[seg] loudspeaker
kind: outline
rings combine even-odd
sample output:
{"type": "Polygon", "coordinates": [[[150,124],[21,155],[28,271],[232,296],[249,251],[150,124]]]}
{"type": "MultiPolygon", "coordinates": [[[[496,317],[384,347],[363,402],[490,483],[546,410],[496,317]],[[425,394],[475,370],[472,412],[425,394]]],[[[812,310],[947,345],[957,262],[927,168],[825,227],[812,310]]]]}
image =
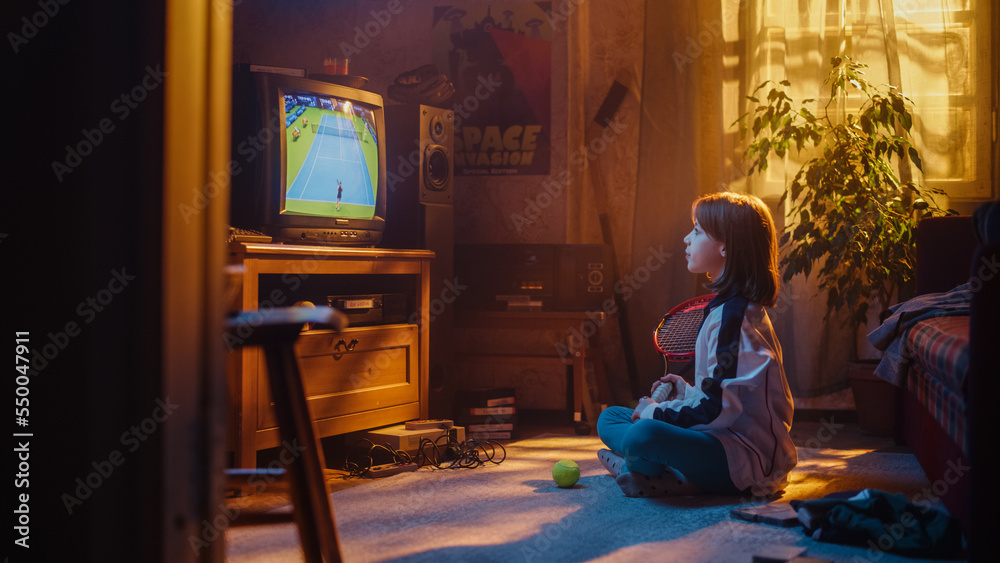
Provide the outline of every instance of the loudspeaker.
{"type": "Polygon", "coordinates": [[[606,246],[597,244],[472,244],[455,246],[455,268],[457,279],[466,288],[457,301],[458,308],[470,310],[503,310],[514,307],[529,307],[549,311],[577,311],[602,310],[612,295],[611,269],[606,246]]]}
{"type": "Polygon", "coordinates": [[[393,105],[385,107],[387,170],[387,203],[389,216],[386,223],[387,246],[398,246],[397,242],[407,242],[406,246],[413,248],[410,236],[418,235],[422,228],[414,219],[421,215],[417,204],[453,205],[453,185],[454,115],[452,111],[424,105],[393,105]]]}
{"type": "Polygon", "coordinates": [[[387,169],[387,211],[382,247],[404,249],[427,249],[436,253],[430,267],[430,295],[432,320],[426,328],[429,340],[430,417],[435,418],[449,418],[452,411],[452,353],[454,274],[454,188],[453,173],[454,115],[452,111],[424,105],[407,104],[385,106],[387,169]]]}

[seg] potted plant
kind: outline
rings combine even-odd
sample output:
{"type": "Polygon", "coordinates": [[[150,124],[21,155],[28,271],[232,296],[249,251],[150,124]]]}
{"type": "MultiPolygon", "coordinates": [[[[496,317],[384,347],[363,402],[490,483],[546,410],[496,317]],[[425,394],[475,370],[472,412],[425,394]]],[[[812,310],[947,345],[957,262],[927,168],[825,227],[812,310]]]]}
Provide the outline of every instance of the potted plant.
{"type": "Polygon", "coordinates": [[[938,207],[933,198],[945,192],[916,184],[910,177],[911,165],[921,171],[921,158],[909,139],[913,123],[912,102],[892,86],[874,86],[866,77],[867,66],[848,57],[833,57],[825,86],[829,86],[830,97],[817,116],[808,108],[817,101],[809,98],[797,104],[787,93],[788,81],[762,83],[747,97],[751,106],[733,125],[739,124],[741,139],[750,139],[744,155],[749,167],[748,174],[766,171],[771,155],[782,159],[791,151],[809,155],[783,193],[778,206],[786,204],[786,225],[781,237],[783,279],[786,283],[798,274],[816,274],[821,287],[827,291],[827,316],[846,307],[855,330],[867,325],[869,314],[887,309],[892,299],[912,294],[915,254],[915,229],[920,217],[955,213],[938,207]],[[845,107],[839,119],[836,109],[845,107]]]}

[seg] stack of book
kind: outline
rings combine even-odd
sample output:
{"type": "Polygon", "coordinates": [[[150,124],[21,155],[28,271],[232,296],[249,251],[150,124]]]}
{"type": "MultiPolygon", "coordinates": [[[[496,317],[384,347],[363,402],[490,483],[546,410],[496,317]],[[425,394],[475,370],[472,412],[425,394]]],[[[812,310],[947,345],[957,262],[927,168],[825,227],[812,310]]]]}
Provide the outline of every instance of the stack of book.
{"type": "Polygon", "coordinates": [[[459,389],[456,393],[456,424],[466,427],[466,438],[482,440],[509,440],[517,438],[517,416],[514,388],[507,388],[493,388],[459,389]]]}

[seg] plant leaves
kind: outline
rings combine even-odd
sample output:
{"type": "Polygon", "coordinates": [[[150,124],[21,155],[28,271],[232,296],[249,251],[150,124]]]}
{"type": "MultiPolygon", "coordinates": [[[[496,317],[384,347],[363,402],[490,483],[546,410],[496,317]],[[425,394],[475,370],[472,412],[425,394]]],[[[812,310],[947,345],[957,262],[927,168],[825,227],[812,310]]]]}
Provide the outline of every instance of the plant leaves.
{"type": "Polygon", "coordinates": [[[814,226],[812,222],[803,222],[798,225],[794,230],[793,235],[796,239],[800,239],[812,230],[814,226]]]}
{"type": "Polygon", "coordinates": [[[862,115],[860,119],[860,123],[862,131],[869,135],[873,135],[873,126],[872,122],[866,115],[862,115]]]}
{"type": "Polygon", "coordinates": [[[918,169],[922,171],[922,163],[918,153],[916,149],[911,146],[908,150],[908,154],[910,159],[918,169]]]}
{"type": "Polygon", "coordinates": [[[902,98],[897,95],[892,95],[892,107],[896,112],[901,114],[906,112],[905,104],[902,98]]]}
{"type": "MultiPolygon", "coordinates": [[[[858,322],[871,297],[891,295],[894,288],[905,287],[913,280],[915,225],[920,216],[951,214],[955,211],[941,209],[929,195],[944,193],[938,188],[925,188],[911,182],[901,183],[891,158],[907,159],[922,170],[921,159],[909,136],[915,119],[908,108],[913,103],[892,87],[872,85],[862,72],[868,66],[847,57],[833,57],[825,83],[830,89],[831,100],[813,114],[805,105],[817,103],[812,98],[795,105],[784,89],[792,86],[786,79],[770,90],[765,104],[762,96],[748,96],[748,113],[738,121],[742,136],[754,133],[743,154],[750,173],[767,170],[769,153],[784,156],[792,146],[800,152],[810,143],[817,149],[786,184],[779,201],[779,207],[787,209],[788,222],[781,234],[782,255],[779,263],[786,283],[799,274],[809,276],[815,271],[819,283],[828,290],[828,312],[849,308],[848,322],[858,322]],[[858,107],[844,119],[838,118],[836,98],[852,95],[851,107],[858,107]],[[857,93],[860,103],[852,98],[857,93]]],[[[763,82],[757,89],[765,88],[769,82],[763,82]]]]}

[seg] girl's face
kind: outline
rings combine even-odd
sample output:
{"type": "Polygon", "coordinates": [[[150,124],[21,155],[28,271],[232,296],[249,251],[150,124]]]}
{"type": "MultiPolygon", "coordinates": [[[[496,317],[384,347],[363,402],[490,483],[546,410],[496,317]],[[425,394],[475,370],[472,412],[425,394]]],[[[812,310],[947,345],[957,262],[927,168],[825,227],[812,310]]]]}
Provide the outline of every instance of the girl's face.
{"type": "Polygon", "coordinates": [[[699,274],[706,273],[712,279],[717,279],[721,273],[725,264],[725,247],[723,243],[714,239],[705,233],[698,221],[696,220],[692,231],[683,239],[686,246],[685,255],[688,270],[693,273],[699,274]]]}

